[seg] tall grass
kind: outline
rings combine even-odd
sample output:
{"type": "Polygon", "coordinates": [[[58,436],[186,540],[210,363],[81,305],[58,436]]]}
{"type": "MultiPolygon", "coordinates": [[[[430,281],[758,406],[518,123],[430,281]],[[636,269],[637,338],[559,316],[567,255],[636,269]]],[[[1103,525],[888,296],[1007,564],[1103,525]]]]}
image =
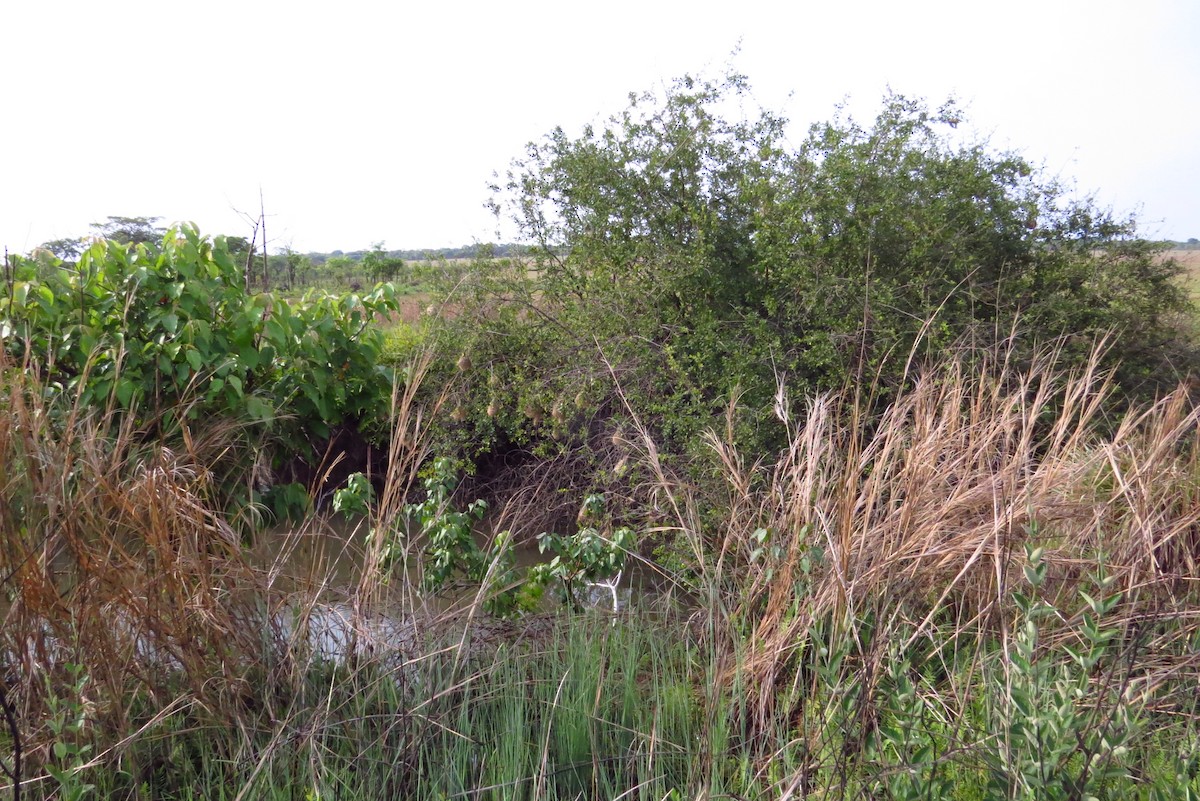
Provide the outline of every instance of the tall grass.
{"type": "MultiPolygon", "coordinates": [[[[32,366],[0,363],[0,669],[6,701],[21,724],[8,746],[29,766],[52,765],[59,760],[50,747],[63,738],[49,727],[55,702],[76,706],[87,726],[71,735],[108,747],[93,758],[136,776],[143,768],[133,742],[149,737],[185,711],[191,724],[236,733],[236,739],[218,745],[217,754],[250,740],[256,721],[276,718],[281,697],[297,685],[311,637],[302,623],[327,588],[327,576],[316,576],[299,590],[282,585],[275,565],[251,564],[241,538],[245,510],[226,511],[229,482],[252,482],[256,446],[240,421],[200,419],[182,423],[169,440],[149,439],[155,421],[135,429],[133,414],[81,406],[45,389],[32,366]],[[74,675],[86,675],[85,689],[78,695],[74,675]]],[[[421,413],[412,408],[412,389],[400,386],[395,399],[393,458],[380,514],[391,514],[422,456],[421,413]]],[[[315,519],[309,527],[279,538],[278,550],[285,554],[322,523],[315,519]]],[[[357,595],[368,599],[380,578],[369,569],[357,595]]],[[[414,362],[415,386],[428,361],[414,362]]],[[[179,409],[175,419],[189,421],[186,409],[179,409]]]]}
{"type": "MultiPolygon", "coordinates": [[[[709,438],[718,481],[703,483],[673,473],[644,431],[636,437],[657,533],[671,552],[671,582],[689,587],[688,601],[644,599],[620,615],[556,613],[503,622],[486,617],[479,594],[441,613],[408,582],[384,583],[382,537],[371,538],[360,574],[349,586],[316,569],[305,581],[283,583],[279,563],[254,563],[221,506],[213,468],[249,447],[236,421],[198,423],[171,442],[149,441],[115,413],[47,404],[32,372],[5,365],[0,380],[0,581],[5,592],[0,652],[5,698],[15,706],[26,765],[26,796],[67,796],[62,770],[116,798],[991,798],[1177,797],[1200,791],[1194,772],[1200,739],[1194,690],[1200,665],[1198,414],[1185,389],[1115,418],[1111,384],[1094,366],[1063,375],[1049,350],[1031,364],[983,369],[952,363],[915,379],[880,418],[864,419],[852,393],[811,398],[801,420],[779,411],[791,445],[774,459],[742,454],[720,430],[709,438]]],[[[416,401],[424,360],[395,391],[391,464],[382,495],[366,528],[395,528],[428,450],[429,410],[416,401]]],[[[282,555],[315,529],[279,534],[282,555]]],[[[403,543],[415,562],[420,544],[403,543]]]]}
{"type": "Polygon", "coordinates": [[[243,650],[260,650],[265,630],[257,603],[233,590],[252,581],[233,527],[217,506],[212,468],[239,444],[236,424],[215,424],[196,436],[183,436],[173,447],[143,440],[126,419],[107,411],[51,404],[30,372],[5,363],[0,384],[0,484],[2,488],[0,572],[7,598],[0,651],[26,720],[37,720],[47,677],[53,685],[66,663],[86,666],[95,695],[94,718],[98,724],[124,729],[131,711],[121,702],[137,686],[161,697],[168,684],[181,684],[201,695],[214,710],[223,708],[243,650]]]}
{"type": "MultiPolygon", "coordinates": [[[[1011,689],[1045,670],[1087,674],[1077,696],[1108,714],[1136,703],[1184,714],[1193,733],[1191,695],[1197,676],[1197,552],[1198,413],[1185,388],[1115,419],[1100,418],[1119,406],[1096,362],[1067,375],[1055,370],[1055,351],[1049,350],[1025,368],[954,363],[923,375],[875,421],[859,416],[854,394],[811,398],[802,420],[789,419],[778,404],[791,446],[772,464],[747,459],[732,445],[733,435],[709,437],[725,480],[724,493],[715,499],[667,472],[648,437],[641,441],[659,496],[670,500],[678,546],[691,560],[713,631],[738,657],[725,675],[731,704],[753,729],[775,735],[782,717],[798,721],[811,763],[796,775],[793,790],[825,776],[824,792],[851,793],[855,777],[869,776],[898,680],[918,683],[901,718],[918,709],[937,724],[921,735],[984,775],[997,764],[983,745],[1017,709],[1011,689]],[[1105,629],[1105,669],[1072,658],[1097,625],[1105,629]],[[1030,624],[1039,632],[1024,666],[1015,655],[1030,624]],[[1046,576],[1030,586],[1031,552],[1046,576]],[[1100,624],[1090,600],[1111,597],[1100,624]],[[728,510],[714,525],[711,509],[728,510]]],[[[1054,766],[1060,772],[1082,758],[1079,745],[1054,766]]],[[[1112,718],[1098,712],[1083,728],[1112,718]]],[[[778,742],[768,735],[764,755],[778,742]]]]}

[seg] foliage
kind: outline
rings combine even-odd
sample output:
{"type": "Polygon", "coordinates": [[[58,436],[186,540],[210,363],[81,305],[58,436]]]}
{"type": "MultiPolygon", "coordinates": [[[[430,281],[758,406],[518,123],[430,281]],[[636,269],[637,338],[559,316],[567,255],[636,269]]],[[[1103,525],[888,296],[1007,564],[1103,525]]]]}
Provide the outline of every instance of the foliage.
{"type": "MultiPolygon", "coordinates": [[[[1196,409],[1182,392],[1131,413],[1105,438],[1086,423],[1110,387],[1086,375],[1014,374],[1005,381],[951,366],[920,378],[871,431],[852,430],[829,398],[814,398],[803,421],[789,421],[790,447],[774,467],[740,457],[729,442],[713,441],[731,491],[721,509],[700,512],[697,485],[672,474],[650,452],[634,467],[662,505],[660,528],[677,531],[695,560],[689,577],[655,566],[654,589],[641,589],[617,616],[564,613],[498,621],[477,605],[452,614],[414,585],[389,593],[373,571],[345,576],[346,565],[314,561],[299,581],[281,579],[295,562],[255,565],[211,500],[209,468],[237,448],[207,431],[192,451],[137,441],[116,409],[106,416],[80,410],[75,427],[54,426],[48,402],[66,403],[29,370],[0,369],[0,592],[7,603],[0,631],[0,672],[17,703],[32,776],[54,762],[54,709],[68,741],[88,749],[85,772],[68,777],[96,784],[96,798],[445,798],[952,798],[1196,798],[1200,722],[1195,689],[1200,642],[1194,551],[1200,477],[1196,409]],[[1028,524],[1043,514],[1055,521],[1052,530],[1028,524]]],[[[425,469],[437,507],[468,526],[452,461],[425,469]]],[[[608,494],[584,505],[577,526],[605,540],[625,514],[608,494]]],[[[276,535],[279,555],[298,552],[329,527],[321,519],[276,535]]],[[[492,548],[480,595],[503,597],[506,540],[492,548]]],[[[379,507],[400,508],[416,465],[389,473],[379,507]]],[[[25,784],[23,797],[59,797],[50,778],[25,784]]],[[[430,539],[414,525],[395,540],[418,553],[430,539]]],[[[358,478],[347,487],[365,498],[369,484],[358,478]]]]}
{"type": "Polygon", "coordinates": [[[1091,593],[1080,591],[1085,607],[1073,626],[1079,645],[1064,647],[1068,658],[1060,661],[1040,650],[1039,637],[1047,620],[1058,615],[1059,610],[1035,595],[1045,582],[1047,568],[1040,549],[1028,546],[1024,573],[1029,591],[1013,594],[1019,615],[1008,657],[997,670],[989,686],[999,690],[988,697],[987,721],[990,730],[998,735],[988,757],[989,797],[1001,801],[1014,799],[1062,799],[1095,798],[1128,775],[1130,744],[1145,722],[1142,715],[1144,701],[1121,667],[1133,664],[1133,658],[1118,651],[1138,648],[1139,642],[1120,642],[1121,630],[1108,621],[1121,598],[1119,593],[1110,593],[1111,579],[1102,575],[1095,578],[1091,593]]]}
{"type": "Polygon", "coordinates": [[[38,249],[48,251],[52,256],[60,261],[73,264],[86,247],[86,241],[81,238],[62,238],[45,242],[31,254],[36,258],[38,249]]]}
{"type": "MultiPolygon", "coordinates": [[[[614,527],[602,494],[588,495],[579,514],[577,531],[567,536],[547,531],[538,537],[540,553],[553,552],[553,557],[522,572],[514,567],[510,532],[498,532],[485,549],[476,542],[475,528],[483,519],[488,505],[482,500],[473,500],[463,509],[455,508],[454,495],[458,482],[454,461],[446,457],[435,458],[424,480],[425,500],[404,506],[404,520],[421,549],[422,589],[428,592],[441,592],[455,576],[483,589],[486,609],[505,616],[531,611],[539,602],[547,585],[558,581],[565,599],[574,609],[582,606],[582,585],[601,582],[619,575],[636,543],[635,533],[629,527],[614,527]]],[[[370,487],[361,475],[351,477],[348,487],[334,494],[335,511],[364,512],[370,487]]],[[[371,538],[383,536],[379,566],[385,573],[406,557],[400,532],[373,528],[371,538]]]]}
{"type": "Polygon", "coordinates": [[[400,277],[405,270],[405,262],[401,259],[390,256],[384,248],[384,242],[377,242],[373,247],[363,258],[362,263],[368,275],[375,281],[393,281],[400,277]]]}
{"type": "Polygon", "coordinates": [[[362,472],[355,472],[348,477],[345,487],[335,490],[332,503],[334,512],[349,515],[365,515],[369,512],[369,508],[374,492],[369,480],[362,472]]]}
{"type": "Polygon", "coordinates": [[[294,251],[290,248],[286,248],[282,254],[284,277],[283,284],[290,289],[305,284],[313,270],[311,259],[307,256],[294,251]]]}
{"type": "MultiPolygon", "coordinates": [[[[498,532],[485,549],[475,541],[475,526],[482,521],[488,504],[477,498],[460,511],[453,506],[453,495],[458,483],[454,461],[446,457],[437,457],[424,481],[426,500],[405,506],[404,519],[416,529],[415,537],[422,547],[422,589],[431,592],[442,591],[453,577],[459,576],[482,590],[485,609],[492,614],[509,616],[531,611],[541,598],[544,585],[528,574],[521,576],[515,568],[510,532],[498,532]]],[[[384,545],[381,566],[385,569],[403,555],[394,533],[389,533],[384,545]]]]}
{"type": "Polygon", "coordinates": [[[524,260],[480,267],[459,323],[478,367],[502,373],[498,388],[471,385],[462,405],[483,443],[544,438],[552,432],[545,415],[520,414],[534,404],[547,411],[582,394],[585,406],[622,417],[626,401],[670,454],[689,448],[733,394],[741,399],[740,441],[773,451],[781,442],[776,390],[785,375],[797,406],[811,392],[856,383],[882,407],[923,362],[938,362],[951,350],[987,352],[1016,332],[1025,347],[1012,358],[1027,361],[1039,345],[1069,335],[1064,359],[1081,362],[1095,339],[1113,332],[1107,365],[1120,365],[1119,380],[1131,393],[1175,381],[1184,344],[1175,319],[1190,303],[1173,280],[1180,268],[1155,244],[1136,239],[1134,220],[1119,220],[1086,200],[1075,200],[1021,157],[955,138],[961,115],[952,103],[938,108],[891,94],[870,128],[840,117],[812,128],[798,147],[790,147],[784,120],[766,111],[742,120],[725,115],[728,108],[754,102],[744,79],[733,75],[721,80],[680,79],[661,97],[633,96],[626,111],[573,137],[559,128],[530,146],[495,189],[495,212],[510,216],[531,248],[524,260]],[[491,407],[513,410],[507,417],[482,416],[491,407]]]}
{"type": "Polygon", "coordinates": [[[64,667],[70,678],[63,696],[57,696],[54,686],[48,686],[47,709],[49,714],[46,722],[53,738],[51,749],[54,760],[46,765],[46,769],[58,786],[58,798],[64,801],[79,801],[95,791],[95,786],[85,782],[81,775],[86,765],[92,746],[84,741],[86,726],[85,690],[89,679],[81,665],[69,664],[64,667]]]}
{"type": "Polygon", "coordinates": [[[143,244],[152,245],[160,240],[168,231],[155,225],[163,219],[159,217],[130,217],[109,215],[104,222],[91,223],[91,227],[97,236],[122,244],[143,244]]]}
{"type": "MultiPolygon", "coordinates": [[[[433,460],[423,481],[425,500],[405,505],[398,525],[376,524],[368,533],[368,543],[377,547],[376,565],[385,584],[390,580],[390,573],[398,565],[408,569],[406,541],[408,537],[421,549],[421,590],[432,593],[441,592],[456,577],[483,588],[486,594],[485,605],[489,611],[500,614],[511,614],[528,609],[518,602],[518,585],[513,582],[511,549],[507,534],[497,535],[488,549],[481,548],[475,541],[474,526],[481,521],[487,508],[486,502],[477,499],[469,503],[464,511],[455,508],[453,498],[458,482],[454,462],[445,456],[433,460]],[[499,587],[495,594],[488,591],[499,587]]],[[[372,493],[370,485],[360,473],[351,476],[347,487],[336,492],[334,498],[334,510],[353,514],[365,513],[372,493]]]]}
{"type": "Polygon", "coordinates": [[[451,504],[451,497],[457,484],[454,465],[450,459],[441,456],[434,461],[432,472],[424,481],[426,500],[405,507],[405,514],[416,526],[425,543],[425,562],[424,585],[427,590],[440,590],[455,572],[462,572],[469,580],[477,583],[481,581],[487,566],[486,555],[475,543],[472,537],[472,525],[482,519],[487,506],[485,502],[477,499],[471,502],[464,511],[455,510],[451,504]]]}
{"type": "Polygon", "coordinates": [[[578,517],[579,529],[572,535],[565,536],[552,532],[545,532],[539,536],[539,553],[554,553],[550,561],[531,567],[529,581],[542,586],[552,581],[560,582],[566,600],[577,609],[581,604],[580,585],[600,582],[618,576],[624,567],[627,555],[636,546],[636,537],[632,529],[625,527],[613,528],[610,516],[606,514],[604,496],[597,494],[586,496],[578,517]]]}
{"type": "Polygon", "coordinates": [[[884,666],[887,680],[880,693],[881,717],[877,740],[870,747],[877,759],[876,768],[884,768],[876,781],[886,789],[886,796],[897,801],[913,801],[953,797],[953,787],[945,761],[946,735],[933,694],[913,680],[913,660],[907,655],[894,652],[884,666]]]}
{"type": "Polygon", "coordinates": [[[293,452],[304,452],[310,439],[327,437],[332,426],[382,420],[392,385],[389,372],[377,364],[383,339],[373,322],[396,311],[395,289],[385,284],[364,295],[309,295],[295,303],[268,293],[247,294],[241,270],[231,257],[223,236],[210,241],[188,225],[170,231],[157,246],[100,240],[84,251],[76,265],[40,271],[31,260],[19,260],[0,303],[0,329],[9,355],[43,374],[49,389],[77,399],[82,406],[132,411],[140,423],[157,421],[159,430],[170,430],[182,421],[212,416],[245,420],[272,428],[293,452]]]}

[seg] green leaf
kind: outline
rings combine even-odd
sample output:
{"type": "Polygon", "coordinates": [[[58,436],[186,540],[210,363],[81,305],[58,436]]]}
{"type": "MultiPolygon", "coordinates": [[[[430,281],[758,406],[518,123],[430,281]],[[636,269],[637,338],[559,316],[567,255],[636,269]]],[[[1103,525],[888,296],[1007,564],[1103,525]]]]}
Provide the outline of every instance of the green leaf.
{"type": "Polygon", "coordinates": [[[238,350],[238,354],[239,358],[248,369],[253,371],[259,366],[260,354],[258,350],[251,346],[244,346],[238,350]]]}
{"type": "Polygon", "coordinates": [[[289,340],[288,333],[276,319],[272,317],[265,322],[263,330],[265,335],[276,348],[285,347],[289,340]]]}
{"type": "Polygon", "coordinates": [[[54,309],[55,301],[54,292],[48,287],[44,285],[39,285],[36,290],[39,304],[44,312],[50,312],[54,309]]]}
{"type": "Polygon", "coordinates": [[[185,352],[185,357],[188,363],[194,371],[199,372],[203,365],[203,360],[200,353],[195,348],[190,348],[185,352]]]}
{"type": "Polygon", "coordinates": [[[119,404],[124,408],[129,408],[135,389],[133,382],[126,380],[119,380],[115,387],[115,391],[119,404]]]}
{"type": "Polygon", "coordinates": [[[245,405],[246,413],[253,419],[260,422],[268,422],[274,418],[274,411],[270,404],[266,403],[263,399],[252,394],[245,397],[245,405]]]}

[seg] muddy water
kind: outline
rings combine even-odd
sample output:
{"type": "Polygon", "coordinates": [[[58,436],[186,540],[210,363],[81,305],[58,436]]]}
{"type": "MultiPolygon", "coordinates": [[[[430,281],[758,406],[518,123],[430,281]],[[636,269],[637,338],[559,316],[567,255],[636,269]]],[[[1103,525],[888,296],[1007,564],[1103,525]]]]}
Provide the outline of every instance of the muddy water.
{"type": "MultiPolygon", "coordinates": [[[[368,546],[369,524],[367,520],[336,517],[309,521],[298,528],[274,528],[260,533],[255,539],[251,552],[252,563],[270,573],[274,582],[283,582],[284,586],[302,588],[319,581],[334,593],[355,591],[361,579],[368,546]]],[[[545,560],[535,543],[514,544],[512,554],[516,568],[527,568],[545,560]]],[[[406,583],[416,580],[414,575],[404,575],[398,567],[390,582],[407,591],[406,583]]],[[[465,598],[464,592],[450,590],[445,600],[450,603],[465,598]]],[[[486,549],[488,535],[481,531],[476,533],[476,543],[486,549]]]]}
{"type": "MultiPolygon", "coordinates": [[[[257,537],[250,554],[253,564],[264,572],[274,595],[287,599],[279,608],[277,622],[288,640],[304,642],[315,656],[339,661],[352,654],[395,655],[401,659],[428,651],[431,633],[443,633],[455,637],[463,630],[450,621],[460,618],[476,598],[477,587],[458,585],[436,596],[416,591],[417,576],[397,568],[385,585],[375,585],[368,609],[361,600],[360,584],[366,559],[368,522],[337,517],[323,521],[311,521],[299,529],[267,530],[257,537]]],[[[618,581],[586,588],[584,602],[598,612],[609,613],[627,608],[633,596],[655,592],[643,569],[626,569],[618,581]]],[[[514,546],[513,558],[518,568],[525,568],[545,560],[534,543],[514,546]]],[[[473,614],[471,625],[477,629],[473,634],[488,634],[491,626],[511,626],[473,614]]],[[[546,592],[546,612],[557,609],[556,591],[546,592]]]]}
{"type": "MultiPolygon", "coordinates": [[[[464,638],[519,637],[538,625],[538,614],[515,622],[490,620],[480,611],[471,612],[478,588],[461,585],[434,596],[416,588],[417,576],[396,570],[385,585],[376,584],[365,600],[361,585],[366,558],[368,526],[365,521],[338,518],[309,520],[297,528],[268,530],[259,534],[249,549],[248,560],[259,576],[258,587],[242,598],[253,609],[268,637],[281,637],[288,648],[338,662],[355,654],[390,655],[402,662],[430,652],[431,642],[451,647],[464,638]],[[468,618],[471,629],[463,628],[468,618]]],[[[624,572],[619,583],[589,587],[583,600],[601,615],[629,609],[632,600],[661,594],[662,588],[645,569],[635,565],[624,572]]],[[[136,641],[136,652],[148,661],[174,665],[169,649],[163,649],[139,633],[141,625],[118,614],[112,624],[136,641]]],[[[514,547],[513,558],[518,567],[527,567],[545,559],[533,543],[514,547]]],[[[558,592],[548,588],[544,612],[556,613],[558,592]]],[[[8,615],[7,598],[0,593],[0,624],[8,615]]]]}

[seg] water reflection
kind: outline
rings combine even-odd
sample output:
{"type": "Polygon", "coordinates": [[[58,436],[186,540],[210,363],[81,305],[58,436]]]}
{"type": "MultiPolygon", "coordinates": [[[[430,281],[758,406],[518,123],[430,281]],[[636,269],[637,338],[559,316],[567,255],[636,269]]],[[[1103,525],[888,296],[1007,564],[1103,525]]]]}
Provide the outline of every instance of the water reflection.
{"type": "MultiPolygon", "coordinates": [[[[419,575],[412,565],[408,571],[397,568],[385,582],[363,582],[363,573],[368,557],[368,521],[337,516],[308,522],[298,529],[274,529],[260,533],[251,550],[251,561],[264,572],[274,595],[288,599],[277,614],[279,628],[290,643],[307,648],[314,657],[339,661],[358,655],[401,660],[428,652],[429,646],[464,636],[463,618],[470,619],[469,639],[475,640],[506,636],[535,626],[536,615],[518,622],[492,620],[478,610],[478,586],[458,583],[435,595],[418,591],[419,575]],[[364,585],[370,588],[369,604],[363,600],[364,585]]],[[[636,586],[640,595],[650,591],[641,571],[627,569],[611,581],[585,586],[581,599],[586,607],[610,613],[627,609],[636,586]]],[[[513,545],[512,559],[519,569],[545,561],[535,543],[513,545]]],[[[558,611],[557,592],[546,592],[544,613],[558,611]]]]}

